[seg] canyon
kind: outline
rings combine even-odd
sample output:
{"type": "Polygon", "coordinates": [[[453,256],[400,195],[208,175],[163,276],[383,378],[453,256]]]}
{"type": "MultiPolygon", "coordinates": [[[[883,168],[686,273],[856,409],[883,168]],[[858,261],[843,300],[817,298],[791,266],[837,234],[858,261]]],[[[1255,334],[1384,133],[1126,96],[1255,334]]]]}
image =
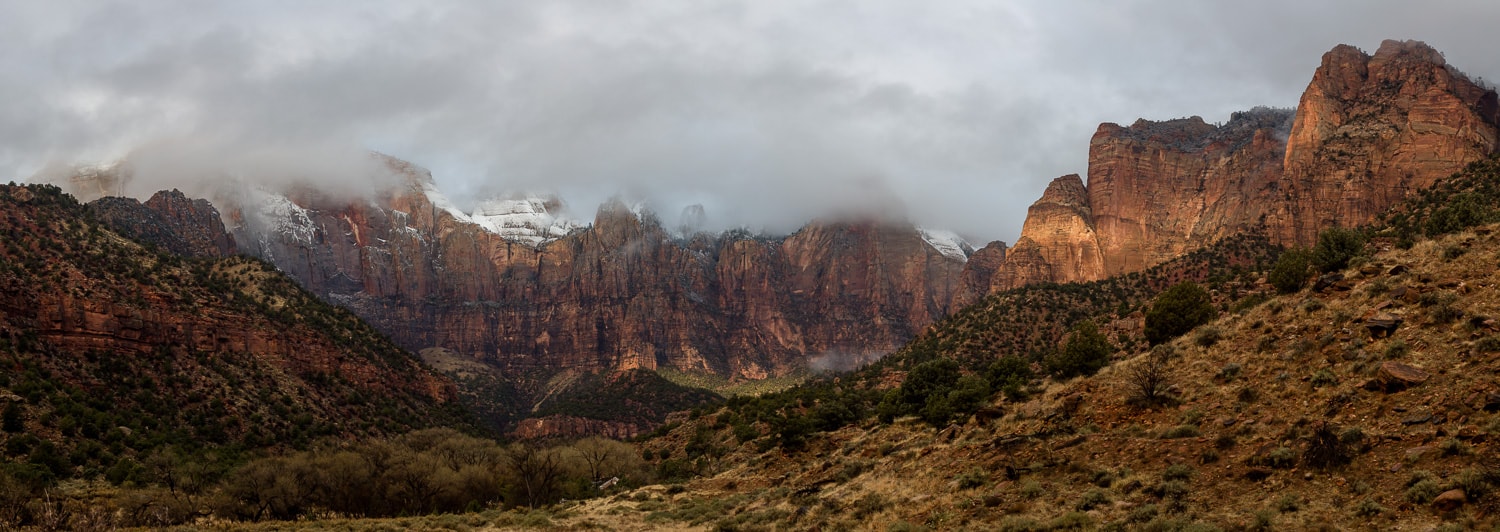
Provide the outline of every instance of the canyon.
{"type": "MultiPolygon", "coordinates": [[[[1406,196],[1496,152],[1500,111],[1495,92],[1473,81],[1420,41],[1385,41],[1373,55],[1342,45],[1325,54],[1295,110],[1259,107],[1233,114],[1225,124],[1210,124],[1198,117],[1101,125],[1090,141],[1087,173],[1055,178],[1032,206],[1014,246],[994,241],[978,250],[908,224],[869,220],[818,220],[787,236],[696,232],[691,222],[669,229],[651,211],[614,200],[599,207],[591,224],[559,218],[556,198],[500,198],[465,214],[444,197],[427,171],[405,161],[377,155],[397,183],[355,200],[306,187],[212,196],[226,223],[204,219],[194,201],[166,192],[139,206],[155,214],[115,217],[139,235],[180,253],[213,256],[242,252],[262,257],[328,302],[347,307],[409,351],[442,347],[517,383],[520,403],[542,406],[544,383],[562,371],[605,372],[663,368],[748,381],[804,371],[813,356],[869,360],[896,348],[941,318],[996,292],[1035,283],[1090,281],[1149,268],[1234,235],[1262,232],[1281,245],[1310,245],[1323,227],[1362,225],[1406,196]],[[158,227],[172,228],[171,237],[145,234],[158,227]]],[[[65,184],[86,201],[104,196],[131,177],[123,170],[82,173],[65,184]]],[[[610,432],[629,433],[639,428],[610,427],[610,432]]]]}

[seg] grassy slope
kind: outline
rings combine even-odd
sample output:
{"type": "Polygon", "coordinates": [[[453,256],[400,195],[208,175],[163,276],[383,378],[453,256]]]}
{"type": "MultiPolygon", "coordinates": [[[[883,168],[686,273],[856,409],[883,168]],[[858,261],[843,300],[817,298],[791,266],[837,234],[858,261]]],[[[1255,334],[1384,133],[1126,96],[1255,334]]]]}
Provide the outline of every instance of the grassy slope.
{"type": "MultiPolygon", "coordinates": [[[[1096,526],[1165,529],[1305,529],[1398,528],[1490,529],[1496,526],[1500,413],[1494,412],[1495,375],[1500,372],[1500,332],[1492,318],[1500,317],[1500,226],[1468,227],[1500,219],[1500,163],[1483,160],[1432,192],[1409,201],[1381,227],[1370,229],[1377,252],[1346,272],[1350,290],[1288,294],[1230,314],[1170,344],[1177,354],[1167,367],[1179,404],[1151,409],[1130,405],[1130,369],[1144,361],[1139,348],[1096,376],[1046,384],[1025,402],[994,401],[1003,416],[936,429],[908,418],[886,426],[869,419],[811,438],[803,451],[791,452],[738,442],[722,418],[736,416],[727,410],[691,422],[643,446],[655,455],[681,456],[689,444],[710,440],[720,451],[708,454],[707,470],[678,494],[654,488],[582,505],[576,521],[612,516],[619,526],[648,528],[652,523],[694,527],[880,529],[905,526],[1018,530],[1096,526]],[[1364,386],[1387,360],[1408,364],[1431,373],[1429,381],[1403,392],[1371,391],[1364,386]],[[1308,458],[1318,427],[1341,437],[1350,463],[1323,467],[1308,458]],[[1359,323],[1378,308],[1406,319],[1393,338],[1372,339],[1359,323]],[[1463,489],[1471,502],[1452,514],[1437,514],[1430,498],[1448,489],[1463,489]]],[[[1050,334],[1031,337],[1010,327],[1038,328],[1036,318],[1014,315],[1036,300],[1024,291],[996,296],[949,319],[881,366],[899,366],[914,353],[979,359],[1046,342],[1079,311],[1058,306],[1050,334]]],[[[1100,317],[1099,301],[1081,312],[1100,317]]]]}

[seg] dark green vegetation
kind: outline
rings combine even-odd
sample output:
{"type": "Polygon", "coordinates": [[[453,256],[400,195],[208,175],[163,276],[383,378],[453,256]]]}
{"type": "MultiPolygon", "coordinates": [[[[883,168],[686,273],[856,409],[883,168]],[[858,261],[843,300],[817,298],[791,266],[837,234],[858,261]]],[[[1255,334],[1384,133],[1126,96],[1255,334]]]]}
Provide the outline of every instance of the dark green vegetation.
{"type": "Polygon", "coordinates": [[[1082,375],[1092,375],[1107,365],[1111,354],[1116,351],[1116,347],[1101,333],[1092,321],[1083,321],[1074,327],[1067,341],[1059,351],[1044,360],[1044,365],[1050,374],[1064,379],[1082,375]]]}
{"type": "Polygon", "coordinates": [[[1309,259],[1311,265],[1315,267],[1321,272],[1333,272],[1347,268],[1352,259],[1363,252],[1366,242],[1365,236],[1359,230],[1334,227],[1320,232],[1317,242],[1312,249],[1309,259]]]}
{"type": "Polygon", "coordinates": [[[1308,250],[1300,248],[1293,248],[1282,253],[1268,275],[1268,280],[1279,293],[1285,294],[1297,292],[1305,287],[1310,276],[1310,259],[1308,250]]]}
{"type": "Polygon", "coordinates": [[[1144,332],[1147,341],[1154,346],[1182,335],[1212,320],[1218,314],[1212,303],[1210,294],[1202,287],[1194,283],[1184,282],[1173,286],[1158,296],[1145,315],[1144,332]]]}
{"type": "Polygon", "coordinates": [[[557,414],[612,421],[619,421],[646,426],[657,424],[668,414],[722,401],[722,397],[708,390],[680,386],[648,369],[635,369],[612,374],[587,373],[571,384],[565,391],[543,402],[534,415],[541,416],[557,414]]]}
{"type": "Polygon", "coordinates": [[[0,471],[0,517],[11,523],[32,523],[44,528],[57,524],[70,526],[101,525],[156,527],[186,524],[207,516],[240,521],[293,520],[331,513],[348,517],[385,517],[473,511],[497,507],[541,507],[566,499],[586,498],[600,494],[599,480],[619,478],[611,487],[630,488],[653,479],[633,445],[594,437],[551,448],[525,444],[502,445],[492,440],[464,435],[450,429],[424,429],[393,437],[319,441],[306,450],[253,459],[233,468],[170,452],[154,453],[136,468],[124,489],[37,500],[14,488],[26,478],[0,471]]]}
{"type": "Polygon", "coordinates": [[[1467,168],[1382,215],[1374,227],[1365,231],[1368,235],[1385,238],[1394,238],[1400,248],[1410,248],[1420,236],[1430,237],[1457,232],[1480,225],[1500,221],[1500,159],[1492,158],[1471,163],[1467,168]]]}

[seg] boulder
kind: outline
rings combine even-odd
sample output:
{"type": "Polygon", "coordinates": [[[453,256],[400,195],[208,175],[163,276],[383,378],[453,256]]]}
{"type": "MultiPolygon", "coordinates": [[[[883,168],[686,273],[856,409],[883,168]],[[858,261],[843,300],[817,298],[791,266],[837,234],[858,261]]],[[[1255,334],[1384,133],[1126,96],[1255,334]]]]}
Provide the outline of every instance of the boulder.
{"type": "Polygon", "coordinates": [[[1394,333],[1403,321],[1402,318],[1386,312],[1378,312],[1372,317],[1366,320],[1362,325],[1369,331],[1372,338],[1382,338],[1387,337],[1394,333]]]}
{"type": "Polygon", "coordinates": [[[1447,513],[1452,512],[1463,506],[1467,501],[1464,492],[1460,489],[1452,489],[1442,493],[1435,498],[1432,503],[1432,508],[1437,511],[1443,513],[1447,513]]]}
{"type": "Polygon", "coordinates": [[[1344,274],[1337,272],[1320,275],[1313,286],[1313,291],[1320,292],[1333,288],[1337,284],[1345,279],[1344,274]]]}
{"type": "Polygon", "coordinates": [[[1380,365],[1376,377],[1366,384],[1366,388],[1389,392],[1397,391],[1421,384],[1430,378],[1430,374],[1424,370],[1405,364],[1393,361],[1385,361],[1380,365]]]}

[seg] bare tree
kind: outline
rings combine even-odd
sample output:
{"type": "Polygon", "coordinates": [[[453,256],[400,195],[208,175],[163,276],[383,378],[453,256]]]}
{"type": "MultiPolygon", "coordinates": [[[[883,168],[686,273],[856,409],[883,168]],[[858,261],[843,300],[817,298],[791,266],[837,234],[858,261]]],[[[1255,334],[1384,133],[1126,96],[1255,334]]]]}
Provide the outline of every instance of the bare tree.
{"type": "Polygon", "coordinates": [[[515,473],[519,491],[518,495],[524,499],[524,504],[529,507],[537,507],[551,502],[555,499],[559,480],[562,474],[562,468],[556,454],[524,443],[517,443],[507,449],[506,454],[515,473]]]}
{"type": "Polygon", "coordinates": [[[1131,402],[1144,407],[1149,407],[1171,402],[1172,398],[1168,394],[1169,384],[1169,363],[1175,353],[1173,348],[1167,345],[1158,345],[1124,372],[1127,383],[1132,392],[1131,402]]]}
{"type": "Polygon", "coordinates": [[[612,458],[615,449],[611,441],[595,436],[578,441],[574,447],[584,461],[588,464],[590,475],[590,480],[595,481],[602,480],[603,473],[600,471],[603,464],[612,458]]]}

